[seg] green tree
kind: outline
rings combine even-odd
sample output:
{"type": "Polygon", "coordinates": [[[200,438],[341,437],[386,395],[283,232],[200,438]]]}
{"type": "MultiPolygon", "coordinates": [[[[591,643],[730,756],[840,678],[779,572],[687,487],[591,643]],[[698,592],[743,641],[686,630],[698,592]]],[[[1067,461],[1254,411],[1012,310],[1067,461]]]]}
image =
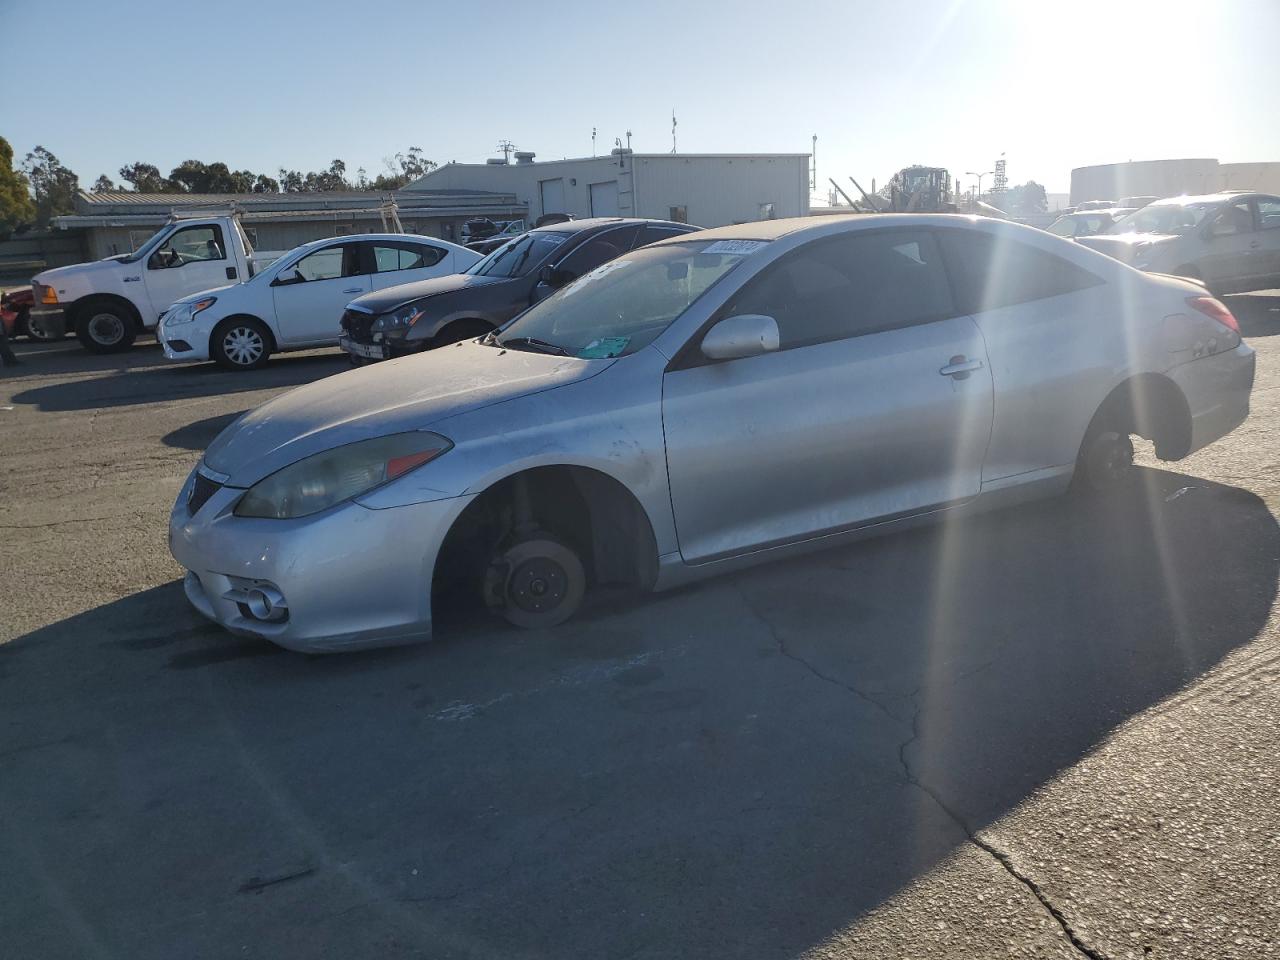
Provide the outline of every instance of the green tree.
{"type": "Polygon", "coordinates": [[[280,192],[280,183],[276,180],[263,174],[259,174],[254,181],[250,192],[257,193],[276,193],[280,192]]]}
{"type": "Polygon", "coordinates": [[[35,199],[36,211],[36,224],[43,227],[48,225],[53,217],[71,213],[74,209],[74,199],[79,189],[78,176],[62,164],[54,154],[42,146],[38,146],[24,158],[23,169],[29,179],[35,199]]]}
{"type": "Polygon", "coordinates": [[[411,147],[404,153],[398,153],[392,157],[383,158],[388,173],[377,176],[370,186],[375,190],[391,191],[400,189],[434,169],[438,165],[433,161],[425,159],[421,147],[411,147]]]}
{"type": "Polygon", "coordinates": [[[155,165],[138,162],[121,168],[118,172],[121,179],[130,185],[133,190],[140,193],[152,193],[175,192],[178,188],[161,175],[160,171],[155,165]]]}
{"type": "Polygon", "coordinates": [[[1046,192],[1043,186],[1034,181],[1028,181],[1027,183],[1009,188],[1005,196],[1002,208],[1013,215],[1023,217],[1045,212],[1047,208],[1047,199],[1046,192]]]}
{"type": "Polygon", "coordinates": [[[97,179],[91,188],[93,193],[102,193],[115,192],[119,189],[113,181],[103,173],[97,179]]]}
{"type": "Polygon", "coordinates": [[[13,151],[8,141],[0,136],[0,239],[7,238],[17,228],[29,224],[34,220],[36,212],[29,193],[30,185],[26,176],[19,170],[13,168],[13,151]]]}

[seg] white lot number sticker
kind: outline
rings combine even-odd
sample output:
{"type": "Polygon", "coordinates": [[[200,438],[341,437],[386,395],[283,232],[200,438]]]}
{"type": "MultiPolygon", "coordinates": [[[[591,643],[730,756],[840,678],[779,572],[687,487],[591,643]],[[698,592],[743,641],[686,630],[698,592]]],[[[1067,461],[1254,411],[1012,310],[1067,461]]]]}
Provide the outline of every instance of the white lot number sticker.
{"type": "Polygon", "coordinates": [[[568,297],[575,293],[593,281],[601,279],[614,271],[630,264],[629,260],[616,260],[607,263],[584,275],[565,288],[563,296],[568,297]]]}
{"type": "Polygon", "coordinates": [[[721,240],[713,243],[700,252],[707,254],[724,254],[746,256],[766,246],[768,241],[746,240],[721,240]]]}

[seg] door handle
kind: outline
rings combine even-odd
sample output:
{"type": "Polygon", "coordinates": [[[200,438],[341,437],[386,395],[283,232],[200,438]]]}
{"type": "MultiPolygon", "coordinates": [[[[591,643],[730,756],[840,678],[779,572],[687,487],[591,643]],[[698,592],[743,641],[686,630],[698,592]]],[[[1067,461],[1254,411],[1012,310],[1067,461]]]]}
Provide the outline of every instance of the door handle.
{"type": "Polygon", "coordinates": [[[348,294],[361,293],[363,288],[348,288],[343,290],[342,292],[348,294]]]}
{"type": "Polygon", "coordinates": [[[978,359],[968,359],[963,355],[952,356],[948,364],[939,369],[940,375],[953,377],[957,379],[967,379],[971,372],[980,369],[985,365],[978,359]]]}

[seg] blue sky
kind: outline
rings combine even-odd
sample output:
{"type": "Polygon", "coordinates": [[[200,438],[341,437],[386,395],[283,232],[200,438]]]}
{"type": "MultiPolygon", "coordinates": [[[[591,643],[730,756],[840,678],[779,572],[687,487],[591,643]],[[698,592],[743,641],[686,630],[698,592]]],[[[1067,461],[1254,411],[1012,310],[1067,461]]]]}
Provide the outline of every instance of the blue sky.
{"type": "Polygon", "coordinates": [[[277,168],[318,169],[337,157],[376,174],[384,157],[415,144],[434,160],[482,161],[504,137],[546,159],[590,154],[593,125],[603,153],[630,128],[636,150],[669,151],[672,107],[676,108],[680,151],[807,152],[816,133],[819,181],[855,175],[866,186],[913,162],[947,166],[954,173],[988,169],[1003,151],[1012,183],[1035,178],[1053,191],[1066,191],[1072,166],[1132,159],[1203,155],[1227,161],[1280,160],[1280,3],[1275,0],[1063,0],[900,0],[896,2],[645,0],[628,2],[332,2],[316,0],[163,4],[0,0],[0,38],[26,55],[0,79],[0,130],[20,157],[38,143],[50,148],[87,183],[140,159],[168,170],[188,157],[274,174],[277,168]]]}

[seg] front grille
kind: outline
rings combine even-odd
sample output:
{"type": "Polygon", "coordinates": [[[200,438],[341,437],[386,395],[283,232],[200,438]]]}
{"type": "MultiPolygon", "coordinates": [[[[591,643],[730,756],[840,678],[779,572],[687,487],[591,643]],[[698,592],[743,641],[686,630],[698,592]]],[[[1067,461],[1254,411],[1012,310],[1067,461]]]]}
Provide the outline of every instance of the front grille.
{"type": "Polygon", "coordinates": [[[345,310],[341,319],[342,329],[354,340],[367,343],[372,341],[371,328],[375,319],[373,315],[359,311],[345,310]]]}
{"type": "Polygon", "coordinates": [[[197,471],[195,481],[188,499],[189,512],[193,515],[221,488],[222,484],[208,478],[197,471]]]}

